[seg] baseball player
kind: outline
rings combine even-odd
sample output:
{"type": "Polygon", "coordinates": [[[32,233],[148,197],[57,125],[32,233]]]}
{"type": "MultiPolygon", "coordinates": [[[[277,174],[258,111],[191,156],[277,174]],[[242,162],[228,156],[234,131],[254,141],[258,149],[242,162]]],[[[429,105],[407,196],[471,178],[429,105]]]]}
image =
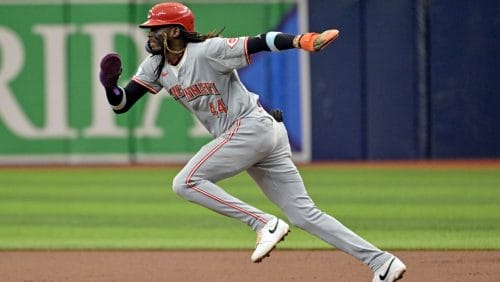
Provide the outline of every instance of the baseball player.
{"type": "Polygon", "coordinates": [[[201,34],[194,31],[194,15],[189,8],[179,3],[168,2],[155,5],[149,12],[147,20],[138,27],[149,29],[148,38],[145,48],[150,54],[140,65],[135,75],[124,88],[116,85],[121,71],[121,61],[118,54],[112,53],[103,57],[100,66],[100,80],[105,89],[108,102],[116,114],[126,113],[147,91],[156,95],[163,87],[179,103],[196,116],[215,138],[199,150],[176,176],[173,181],[173,191],[187,200],[247,224],[257,233],[256,247],[251,256],[252,262],[261,262],[289,232],[289,226],[285,221],[258,209],[229,194],[217,185],[218,181],[235,175],[245,170],[252,177],[268,198],[284,212],[290,223],[320,238],[331,245],[353,256],[374,270],[374,281],[394,281],[401,278],[407,267],[394,255],[380,250],[351,231],[334,218],[318,209],[308,195],[300,175],[291,158],[291,151],[285,126],[264,110],[259,102],[259,96],[248,91],[238,77],[237,70],[251,64],[251,55],[260,52],[277,52],[296,48],[311,52],[320,51],[337,38],[340,31],[331,29],[318,34],[313,32],[296,35],[273,32],[268,32],[255,36],[246,36],[234,38],[221,38],[218,33],[201,34]]]}

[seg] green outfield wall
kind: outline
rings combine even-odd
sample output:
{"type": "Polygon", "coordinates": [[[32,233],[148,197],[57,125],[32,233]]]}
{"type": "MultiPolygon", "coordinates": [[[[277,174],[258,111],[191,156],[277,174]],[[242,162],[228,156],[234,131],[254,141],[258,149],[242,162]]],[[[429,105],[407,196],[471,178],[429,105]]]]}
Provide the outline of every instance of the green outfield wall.
{"type": "MultiPolygon", "coordinates": [[[[105,54],[112,51],[120,53],[124,62],[121,84],[126,83],[134,74],[138,65],[146,55],[143,47],[146,41],[146,32],[136,26],[145,20],[153,1],[30,1],[0,1],[0,163],[60,162],[64,163],[92,161],[103,162],[170,161],[183,161],[211,138],[207,131],[194,118],[163,91],[155,96],[149,95],[125,115],[115,115],[107,103],[103,89],[98,80],[99,59],[105,54]]],[[[274,28],[295,4],[291,1],[279,1],[270,3],[241,1],[197,1],[189,5],[196,15],[196,29],[202,33],[225,27],[224,36],[252,35],[274,28]],[[251,25],[243,14],[252,16],[251,25]]]]}

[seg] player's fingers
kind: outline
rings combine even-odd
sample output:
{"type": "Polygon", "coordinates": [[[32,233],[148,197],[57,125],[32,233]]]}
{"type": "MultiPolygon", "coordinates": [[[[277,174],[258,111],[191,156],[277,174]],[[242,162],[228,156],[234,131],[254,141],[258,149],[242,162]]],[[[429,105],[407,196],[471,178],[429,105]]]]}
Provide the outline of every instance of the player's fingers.
{"type": "Polygon", "coordinates": [[[100,66],[100,71],[99,78],[102,85],[106,88],[111,88],[116,86],[117,82],[122,70],[121,64],[121,60],[119,55],[115,53],[110,53],[105,56],[101,59],[100,66]]]}
{"type": "Polygon", "coordinates": [[[120,72],[121,70],[121,60],[119,55],[115,53],[110,53],[103,57],[100,64],[101,71],[102,71],[109,74],[115,74],[120,72]]]}
{"type": "Polygon", "coordinates": [[[323,32],[315,39],[313,43],[313,47],[315,51],[319,51],[323,49],[329,44],[335,40],[339,35],[339,30],[335,29],[331,29],[323,32]]]}

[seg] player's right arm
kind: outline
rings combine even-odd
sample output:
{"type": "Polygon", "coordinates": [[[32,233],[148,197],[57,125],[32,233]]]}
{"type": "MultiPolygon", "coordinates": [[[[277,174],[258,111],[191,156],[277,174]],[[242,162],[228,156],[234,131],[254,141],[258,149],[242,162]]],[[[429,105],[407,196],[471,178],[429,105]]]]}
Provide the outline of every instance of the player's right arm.
{"type": "Polygon", "coordinates": [[[124,89],[118,86],[110,88],[105,88],[106,92],[106,96],[110,105],[115,113],[119,114],[127,112],[138,100],[144,96],[148,90],[142,85],[132,80],[131,80],[124,89]]]}
{"type": "Polygon", "coordinates": [[[118,54],[114,53],[110,53],[103,57],[101,61],[99,78],[101,83],[105,89],[108,102],[115,113],[119,114],[127,112],[139,99],[143,97],[146,92],[151,90],[134,80],[132,80],[127,84],[125,88],[119,87],[117,83],[122,70],[121,65],[121,60],[118,54]]]}

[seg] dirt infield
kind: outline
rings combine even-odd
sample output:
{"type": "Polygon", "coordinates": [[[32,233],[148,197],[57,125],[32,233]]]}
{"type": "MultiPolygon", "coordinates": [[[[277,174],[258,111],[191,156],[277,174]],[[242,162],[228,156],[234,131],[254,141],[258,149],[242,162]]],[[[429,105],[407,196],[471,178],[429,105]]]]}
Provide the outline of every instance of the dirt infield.
{"type": "MultiPolygon", "coordinates": [[[[0,251],[0,281],[49,281],[53,282],[64,281],[220,281],[234,281],[238,282],[257,281],[371,281],[372,275],[369,269],[351,257],[339,251],[303,251],[275,250],[270,257],[259,264],[250,263],[250,251],[40,251],[0,251]]],[[[394,251],[407,264],[408,270],[402,281],[500,281],[500,251],[394,251]]]]}

